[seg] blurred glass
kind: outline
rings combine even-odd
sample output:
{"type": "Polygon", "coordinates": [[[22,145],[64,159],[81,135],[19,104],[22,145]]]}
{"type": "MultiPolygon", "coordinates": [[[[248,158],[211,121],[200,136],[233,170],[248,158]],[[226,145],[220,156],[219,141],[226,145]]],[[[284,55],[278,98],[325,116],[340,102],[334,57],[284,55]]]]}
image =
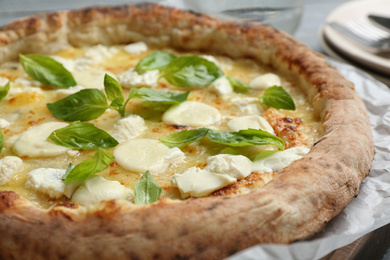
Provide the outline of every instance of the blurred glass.
{"type": "Polygon", "coordinates": [[[300,23],[303,12],[303,0],[197,0],[184,0],[183,2],[185,8],[198,12],[207,13],[222,19],[238,20],[243,21],[253,21],[267,24],[284,31],[290,34],[294,34],[300,23]]]}

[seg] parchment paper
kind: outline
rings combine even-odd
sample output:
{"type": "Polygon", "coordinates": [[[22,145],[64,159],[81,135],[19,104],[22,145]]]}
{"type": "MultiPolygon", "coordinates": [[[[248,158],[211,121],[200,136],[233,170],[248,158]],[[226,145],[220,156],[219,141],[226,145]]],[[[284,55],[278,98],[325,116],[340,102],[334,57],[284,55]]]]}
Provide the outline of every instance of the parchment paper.
{"type": "Polygon", "coordinates": [[[380,227],[390,223],[390,89],[385,85],[364,72],[349,65],[334,61],[329,59],[330,63],[341,71],[345,77],[354,83],[357,91],[363,99],[366,105],[369,115],[373,133],[376,152],[372,168],[368,177],[363,181],[358,195],[339,215],[335,217],[315,239],[295,243],[288,245],[269,244],[256,246],[243,251],[229,258],[229,260],[257,259],[278,260],[298,259],[303,260],[319,259],[336,249],[349,244],[364,235],[380,227]]]}

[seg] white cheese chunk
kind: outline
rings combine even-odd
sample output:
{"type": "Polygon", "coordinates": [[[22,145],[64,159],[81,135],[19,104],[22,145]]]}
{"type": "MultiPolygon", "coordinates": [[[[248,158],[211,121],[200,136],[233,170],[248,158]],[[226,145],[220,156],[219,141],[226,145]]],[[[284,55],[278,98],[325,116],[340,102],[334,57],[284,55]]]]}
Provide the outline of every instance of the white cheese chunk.
{"type": "Polygon", "coordinates": [[[243,115],[258,115],[264,112],[261,106],[259,99],[255,97],[235,97],[230,99],[230,103],[238,107],[239,113],[243,115]]]}
{"type": "Polygon", "coordinates": [[[249,84],[250,87],[258,89],[265,89],[272,86],[276,85],[279,86],[281,85],[281,81],[280,77],[272,73],[266,73],[266,74],[258,76],[252,80],[249,84]]]}
{"type": "Polygon", "coordinates": [[[282,151],[277,151],[272,153],[266,157],[255,160],[252,165],[252,172],[267,173],[278,171],[282,169],[290,164],[294,161],[299,159],[308,153],[310,149],[306,147],[295,147],[282,151]]]}
{"type": "Polygon", "coordinates": [[[101,45],[96,45],[96,46],[89,48],[88,49],[81,58],[75,60],[73,69],[71,69],[71,71],[82,70],[101,62],[105,59],[110,57],[117,52],[118,52],[118,49],[114,47],[108,47],[101,45]]]}
{"type": "Polygon", "coordinates": [[[208,164],[203,170],[199,168],[195,167],[190,168],[182,174],[174,174],[171,179],[172,186],[177,187],[181,193],[182,198],[193,197],[201,197],[209,195],[213,191],[220,189],[230,184],[234,183],[239,179],[247,177],[251,172],[251,168],[252,162],[247,158],[241,155],[236,155],[220,154],[209,158],[207,162],[208,164]]]}
{"type": "Polygon", "coordinates": [[[221,114],[218,109],[217,109],[212,106],[205,104],[201,102],[193,101],[186,101],[179,104],[180,105],[173,106],[164,113],[162,119],[164,123],[169,124],[183,126],[195,126],[204,127],[216,124],[220,122],[221,118],[221,114]]]}
{"type": "Polygon", "coordinates": [[[175,147],[168,150],[167,151],[165,158],[165,162],[174,165],[179,164],[184,162],[186,158],[185,154],[177,147],[175,147]]]}
{"type": "Polygon", "coordinates": [[[110,134],[120,143],[122,143],[139,135],[144,131],[148,128],[147,127],[143,118],[137,115],[130,115],[129,117],[123,118],[119,120],[115,123],[113,132],[110,134]]]}
{"type": "Polygon", "coordinates": [[[0,87],[5,86],[9,81],[9,79],[5,77],[0,76],[0,87]]]}
{"type": "Polygon", "coordinates": [[[0,185],[2,185],[8,183],[13,176],[15,175],[22,165],[23,164],[22,160],[18,157],[14,156],[7,156],[0,160],[0,185]]]}
{"type": "Polygon", "coordinates": [[[231,131],[236,131],[248,129],[260,129],[268,132],[272,134],[275,134],[273,129],[272,127],[266,119],[260,116],[256,115],[250,115],[248,116],[243,116],[234,118],[227,123],[228,126],[231,131]]]}
{"type": "Polygon", "coordinates": [[[131,190],[127,188],[117,181],[113,181],[107,180],[100,176],[94,176],[87,179],[84,184],[77,188],[73,194],[71,198],[72,201],[84,206],[85,205],[91,205],[96,204],[104,200],[121,199],[128,199],[131,194],[131,190]]]}
{"type": "Polygon", "coordinates": [[[19,135],[15,142],[13,146],[13,150],[17,156],[38,157],[43,157],[56,156],[67,152],[70,148],[65,147],[55,144],[48,139],[49,135],[55,130],[62,128],[68,125],[67,123],[59,122],[50,122],[39,125],[31,127],[26,131],[19,135]]]}
{"type": "MultiPolygon", "coordinates": [[[[39,82],[39,81],[27,79],[23,77],[17,77],[13,82],[14,84],[19,85],[26,87],[24,91],[41,91],[41,89],[39,88],[31,88],[33,89],[27,88],[32,86],[36,87],[39,87],[43,85],[39,82]]],[[[12,93],[13,88],[11,88],[10,93],[12,93]]]]}
{"type": "Polygon", "coordinates": [[[223,174],[228,175],[236,179],[241,179],[247,177],[251,173],[251,169],[252,163],[247,157],[240,155],[219,154],[215,156],[209,157],[207,161],[208,165],[204,169],[217,174],[223,174]]]}
{"type": "Polygon", "coordinates": [[[223,96],[228,94],[233,93],[233,89],[230,83],[226,77],[221,77],[216,80],[209,86],[209,90],[212,92],[214,92],[220,96],[223,96]]]}
{"type": "Polygon", "coordinates": [[[118,80],[121,85],[126,88],[138,87],[145,86],[150,86],[152,87],[157,85],[159,78],[159,70],[153,70],[147,71],[142,74],[138,74],[133,68],[129,70],[122,73],[118,75],[118,80]]]}
{"type": "Polygon", "coordinates": [[[79,150],[71,150],[73,149],[67,151],[68,156],[72,158],[78,156],[80,154],[79,150]]]}
{"type": "Polygon", "coordinates": [[[49,195],[50,198],[55,198],[57,199],[65,195],[68,197],[71,195],[76,187],[74,184],[70,184],[66,185],[62,180],[63,177],[66,171],[65,169],[45,168],[39,168],[32,171],[27,174],[27,181],[25,185],[26,188],[30,188],[42,193],[49,195]]]}
{"type": "Polygon", "coordinates": [[[0,118],[0,129],[3,129],[8,127],[12,124],[10,122],[2,118],[0,118]]]}
{"type": "Polygon", "coordinates": [[[179,190],[183,199],[189,197],[201,197],[209,195],[212,192],[235,182],[236,182],[236,179],[228,175],[220,174],[216,174],[204,169],[204,171],[196,167],[191,167],[182,174],[174,174],[171,180],[172,187],[178,187],[179,190]]]}
{"type": "Polygon", "coordinates": [[[164,172],[164,161],[166,156],[169,149],[168,147],[158,140],[152,139],[148,139],[141,138],[137,139],[132,139],[125,142],[117,146],[113,152],[117,162],[120,166],[128,170],[143,173],[148,170],[152,173],[160,172],[164,172]]]}
{"type": "Polygon", "coordinates": [[[148,50],[148,46],[143,42],[137,42],[135,43],[129,44],[124,47],[124,50],[130,54],[139,54],[148,50]]]}

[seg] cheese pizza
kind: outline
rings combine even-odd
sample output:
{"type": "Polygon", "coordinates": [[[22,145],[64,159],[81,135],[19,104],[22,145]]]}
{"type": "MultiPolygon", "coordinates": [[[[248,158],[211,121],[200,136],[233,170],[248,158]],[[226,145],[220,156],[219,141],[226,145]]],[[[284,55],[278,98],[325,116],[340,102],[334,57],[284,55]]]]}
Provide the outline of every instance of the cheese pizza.
{"type": "Polygon", "coordinates": [[[122,259],[223,258],[250,246],[262,243],[288,243],[312,236],[345,207],[357,193],[361,182],[369,171],[373,157],[373,145],[368,118],[363,103],[354,90],[353,86],[320,55],[313,52],[290,36],[265,25],[222,21],[208,16],[150,4],[114,7],[100,7],[38,15],[16,21],[0,29],[0,143],[1,147],[0,162],[0,256],[4,258],[33,259],[122,259]]]}

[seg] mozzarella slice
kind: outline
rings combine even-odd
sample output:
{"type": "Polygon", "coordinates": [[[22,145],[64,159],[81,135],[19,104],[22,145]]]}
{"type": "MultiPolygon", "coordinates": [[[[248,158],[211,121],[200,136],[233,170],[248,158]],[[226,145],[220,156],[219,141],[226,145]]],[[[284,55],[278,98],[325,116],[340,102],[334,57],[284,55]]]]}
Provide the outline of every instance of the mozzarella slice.
{"type": "Polygon", "coordinates": [[[60,155],[68,151],[70,148],[65,147],[52,143],[48,138],[51,133],[55,130],[62,128],[68,125],[67,123],[59,122],[50,122],[35,126],[30,128],[26,131],[21,134],[16,140],[13,146],[13,150],[17,156],[38,157],[44,157],[55,156],[60,155]]]}
{"type": "Polygon", "coordinates": [[[121,144],[116,147],[113,153],[115,157],[118,164],[122,167],[128,170],[138,172],[145,172],[148,170],[152,173],[164,171],[164,161],[167,154],[169,148],[162,143],[158,140],[152,139],[147,139],[142,138],[138,139],[132,139],[125,142],[121,144]]]}
{"type": "Polygon", "coordinates": [[[281,82],[280,77],[272,73],[268,73],[263,75],[258,76],[252,80],[249,84],[250,87],[258,89],[265,89],[269,87],[277,85],[278,86],[282,85],[281,84],[281,82]]]}
{"type": "Polygon", "coordinates": [[[114,129],[111,135],[120,143],[122,143],[139,135],[144,131],[148,128],[147,127],[143,118],[137,115],[131,115],[127,117],[119,120],[115,123],[114,128],[114,129]]]}
{"type": "Polygon", "coordinates": [[[8,183],[13,176],[15,175],[22,165],[23,164],[22,160],[18,157],[14,156],[7,156],[0,160],[0,185],[2,185],[8,183]]]}
{"type": "Polygon", "coordinates": [[[168,124],[184,126],[193,126],[204,127],[217,124],[221,119],[221,114],[218,109],[206,104],[200,102],[194,101],[186,101],[172,107],[166,111],[163,115],[162,119],[164,123],[168,124]]]}
{"type": "Polygon", "coordinates": [[[129,44],[124,47],[124,50],[130,54],[139,54],[148,50],[148,46],[143,42],[139,42],[135,43],[129,44]]]}
{"type": "Polygon", "coordinates": [[[294,161],[300,159],[310,151],[310,149],[306,147],[295,147],[282,151],[277,151],[272,153],[267,157],[255,160],[252,165],[252,171],[255,172],[264,173],[278,171],[282,169],[290,164],[294,161]]]}
{"type": "Polygon", "coordinates": [[[93,68],[87,68],[89,69],[81,70],[76,70],[72,72],[74,78],[78,85],[79,85],[85,88],[94,88],[102,90],[104,89],[104,80],[105,74],[109,74],[111,77],[116,78],[116,76],[111,73],[107,71],[93,68]]]}
{"type": "Polygon", "coordinates": [[[228,126],[231,131],[236,131],[248,129],[260,129],[268,132],[272,134],[275,134],[273,129],[266,119],[260,116],[256,115],[248,115],[250,116],[246,116],[238,117],[234,118],[227,123],[228,126]]]}
{"type": "Polygon", "coordinates": [[[131,190],[127,188],[121,184],[117,181],[110,181],[100,176],[94,176],[86,180],[85,183],[76,189],[71,198],[72,201],[84,206],[85,205],[91,205],[96,204],[104,200],[121,199],[127,199],[131,194],[131,190]]]}
{"type": "Polygon", "coordinates": [[[221,77],[216,80],[209,86],[209,90],[212,92],[214,92],[220,96],[223,96],[228,94],[233,93],[233,89],[230,83],[226,77],[221,77]]]}
{"type": "Polygon", "coordinates": [[[191,167],[186,171],[182,174],[174,174],[171,180],[171,185],[174,187],[178,187],[179,190],[183,199],[189,197],[201,197],[209,195],[212,192],[235,182],[236,182],[236,179],[228,175],[220,174],[216,174],[204,169],[204,171],[196,167],[191,167]]]}

